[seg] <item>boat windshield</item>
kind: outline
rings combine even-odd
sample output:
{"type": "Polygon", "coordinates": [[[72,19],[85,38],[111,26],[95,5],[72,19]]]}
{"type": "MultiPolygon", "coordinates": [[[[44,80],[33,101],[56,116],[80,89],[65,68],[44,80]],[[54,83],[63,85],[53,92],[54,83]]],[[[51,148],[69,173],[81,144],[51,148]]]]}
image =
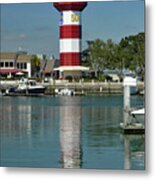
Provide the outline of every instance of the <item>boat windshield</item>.
{"type": "Polygon", "coordinates": [[[35,81],[31,81],[30,80],[29,85],[34,86],[36,85],[36,82],[35,81]]]}

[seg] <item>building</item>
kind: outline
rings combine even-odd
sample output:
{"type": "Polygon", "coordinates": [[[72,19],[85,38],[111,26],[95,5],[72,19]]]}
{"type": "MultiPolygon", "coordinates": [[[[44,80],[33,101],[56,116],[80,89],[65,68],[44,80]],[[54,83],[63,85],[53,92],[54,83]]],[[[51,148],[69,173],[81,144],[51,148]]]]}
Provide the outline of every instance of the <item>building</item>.
{"type": "Polygon", "coordinates": [[[20,54],[22,55],[19,55],[16,62],[17,68],[22,70],[23,71],[28,75],[26,76],[30,78],[31,76],[31,60],[32,56],[30,55],[24,54],[20,54]]]}
{"type": "Polygon", "coordinates": [[[53,58],[55,57],[48,57],[44,54],[45,55],[39,54],[35,55],[40,59],[40,67],[39,76],[41,79],[48,78],[55,78],[55,74],[54,69],[55,68],[59,67],[60,61],[56,59],[53,58]]]}
{"type": "Polygon", "coordinates": [[[31,77],[31,55],[29,55],[25,52],[0,52],[0,75],[3,77],[11,78],[22,74],[28,77],[31,77]]]}
{"type": "Polygon", "coordinates": [[[54,73],[54,71],[53,70],[56,65],[55,65],[57,61],[57,60],[42,59],[41,60],[41,69],[40,70],[41,78],[45,77],[43,78],[49,77],[53,77],[54,73]]]}
{"type": "Polygon", "coordinates": [[[54,75],[54,68],[57,68],[59,65],[59,60],[51,59],[46,58],[46,55],[30,55],[25,52],[1,52],[0,55],[0,76],[3,77],[8,78],[12,78],[18,76],[23,75],[26,77],[31,78],[33,74],[34,79],[36,77],[37,77],[41,79],[48,77],[57,77],[56,73],[56,71],[54,75]],[[40,62],[39,69],[35,70],[32,66],[32,62],[33,56],[37,56],[40,62]]]}

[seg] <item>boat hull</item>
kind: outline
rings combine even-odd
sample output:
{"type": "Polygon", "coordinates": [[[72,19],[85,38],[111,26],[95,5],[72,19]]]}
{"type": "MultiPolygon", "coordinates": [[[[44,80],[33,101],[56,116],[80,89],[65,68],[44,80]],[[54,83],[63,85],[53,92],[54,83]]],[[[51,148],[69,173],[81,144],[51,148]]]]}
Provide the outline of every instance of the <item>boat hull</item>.
{"type": "Polygon", "coordinates": [[[44,94],[46,89],[44,88],[38,88],[36,89],[28,89],[28,93],[31,94],[44,94]]]}
{"type": "Polygon", "coordinates": [[[21,90],[17,89],[11,89],[9,92],[9,94],[44,94],[46,89],[47,88],[35,88],[31,89],[19,89],[21,90]]]}

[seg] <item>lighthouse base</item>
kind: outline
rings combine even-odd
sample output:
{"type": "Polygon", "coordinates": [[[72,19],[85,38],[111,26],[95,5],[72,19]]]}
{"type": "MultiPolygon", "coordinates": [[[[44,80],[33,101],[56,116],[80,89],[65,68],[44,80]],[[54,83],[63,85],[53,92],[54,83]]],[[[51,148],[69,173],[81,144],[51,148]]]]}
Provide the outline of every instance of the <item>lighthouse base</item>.
{"type": "Polygon", "coordinates": [[[57,68],[54,68],[54,71],[58,71],[59,73],[59,79],[65,79],[69,78],[78,79],[82,77],[82,72],[89,71],[89,68],[88,67],[80,66],[61,66],[57,68]]]}

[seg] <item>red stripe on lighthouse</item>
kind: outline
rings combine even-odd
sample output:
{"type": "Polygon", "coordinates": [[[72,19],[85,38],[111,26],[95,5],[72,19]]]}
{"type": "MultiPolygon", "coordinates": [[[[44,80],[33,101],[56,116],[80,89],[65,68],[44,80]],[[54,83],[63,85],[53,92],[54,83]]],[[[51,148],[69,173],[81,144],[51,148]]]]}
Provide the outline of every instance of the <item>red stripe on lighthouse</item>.
{"type": "Polygon", "coordinates": [[[81,26],[79,25],[63,25],[65,26],[60,26],[60,39],[69,38],[77,38],[81,39],[81,26]]]}
{"type": "Polygon", "coordinates": [[[81,64],[80,61],[81,57],[81,53],[75,53],[69,52],[71,53],[60,53],[60,66],[79,66],[81,64]]]}
{"type": "Polygon", "coordinates": [[[70,10],[77,11],[81,11],[87,6],[87,2],[55,2],[54,4],[53,2],[55,9],[56,7],[58,11],[66,11],[70,10]]]}

